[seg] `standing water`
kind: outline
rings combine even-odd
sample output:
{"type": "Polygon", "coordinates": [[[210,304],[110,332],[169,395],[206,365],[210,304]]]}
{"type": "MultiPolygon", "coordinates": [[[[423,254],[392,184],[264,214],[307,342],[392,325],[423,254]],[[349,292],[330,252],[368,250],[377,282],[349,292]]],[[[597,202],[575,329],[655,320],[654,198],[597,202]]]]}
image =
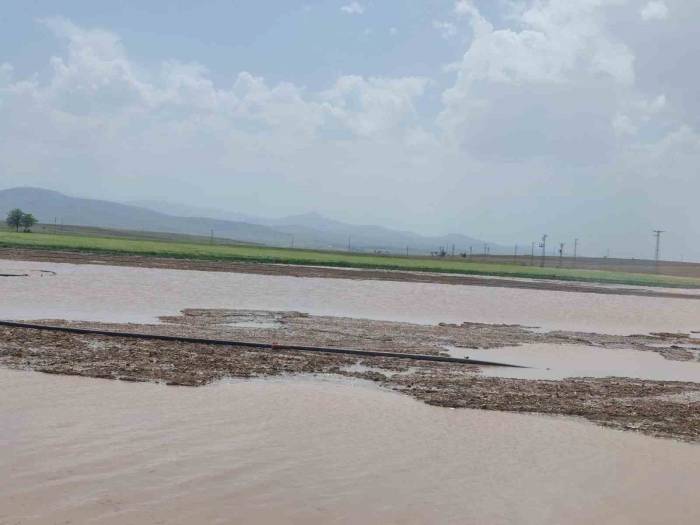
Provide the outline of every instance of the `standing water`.
{"type": "MultiPolygon", "coordinates": [[[[616,334],[646,333],[655,331],[686,332],[700,329],[700,300],[677,299],[439,284],[296,277],[178,270],[21,262],[25,270],[53,270],[57,275],[44,278],[7,278],[0,280],[0,319],[21,319],[57,318],[73,320],[153,323],[161,315],[175,315],[185,308],[210,308],[284,310],[296,310],[312,314],[432,324],[443,322],[474,322],[519,324],[554,329],[587,331],[616,334]]],[[[18,261],[0,261],[0,274],[3,267],[17,269],[18,261]]]]}
{"type": "MultiPolygon", "coordinates": [[[[623,377],[662,381],[675,381],[700,383],[700,361],[679,361],[667,359],[655,352],[626,349],[605,348],[579,345],[538,343],[488,349],[469,349],[453,347],[444,347],[451,357],[476,359],[516,364],[522,367],[482,367],[480,373],[493,377],[551,380],[555,380],[573,377],[623,377]]],[[[694,352],[700,351],[700,347],[687,347],[694,352]]]]}
{"type": "Polygon", "coordinates": [[[700,523],[697,488],[700,477],[700,447],[605,429],[570,419],[430,407],[401,395],[364,384],[312,379],[247,381],[186,388],[0,370],[0,429],[0,523],[46,524],[53,523],[143,524],[148,523],[417,523],[560,524],[617,523],[621,524],[700,523]]]}

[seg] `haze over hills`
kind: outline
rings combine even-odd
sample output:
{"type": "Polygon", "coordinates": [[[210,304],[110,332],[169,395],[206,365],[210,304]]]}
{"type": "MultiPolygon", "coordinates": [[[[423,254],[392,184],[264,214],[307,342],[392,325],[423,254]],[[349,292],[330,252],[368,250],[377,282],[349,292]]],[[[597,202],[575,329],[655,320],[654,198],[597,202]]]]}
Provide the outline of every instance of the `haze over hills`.
{"type": "Polygon", "coordinates": [[[10,209],[18,207],[34,214],[40,222],[52,224],[56,221],[60,224],[109,228],[203,235],[208,235],[213,229],[217,236],[234,239],[244,242],[257,242],[280,245],[289,239],[285,235],[265,226],[240,222],[197,217],[177,217],[144,208],[107,201],[72,197],[50,190],[23,187],[0,191],[0,213],[4,217],[10,209]]]}
{"type": "MultiPolygon", "coordinates": [[[[276,246],[331,249],[347,249],[349,244],[353,250],[404,253],[408,247],[410,253],[425,254],[443,247],[450,250],[453,244],[458,252],[473,246],[475,252],[483,250],[484,241],[458,234],[430,237],[407,231],[396,230],[374,225],[354,225],[336,221],[315,213],[310,213],[279,218],[254,217],[221,210],[212,210],[158,201],[143,201],[127,204],[108,201],[73,197],[54,191],[39,188],[19,187],[0,191],[0,214],[4,217],[10,209],[18,207],[34,214],[40,222],[52,224],[56,221],[67,225],[88,226],[208,236],[213,229],[214,236],[246,242],[253,242],[276,246]]],[[[508,249],[490,245],[490,253],[507,253],[508,249]]]]}
{"type": "Polygon", "coordinates": [[[180,203],[157,200],[144,200],[125,201],[122,204],[144,208],[162,213],[167,215],[183,217],[206,217],[216,219],[239,222],[249,222],[259,224],[264,224],[257,217],[253,216],[211,207],[196,206],[180,203]]]}

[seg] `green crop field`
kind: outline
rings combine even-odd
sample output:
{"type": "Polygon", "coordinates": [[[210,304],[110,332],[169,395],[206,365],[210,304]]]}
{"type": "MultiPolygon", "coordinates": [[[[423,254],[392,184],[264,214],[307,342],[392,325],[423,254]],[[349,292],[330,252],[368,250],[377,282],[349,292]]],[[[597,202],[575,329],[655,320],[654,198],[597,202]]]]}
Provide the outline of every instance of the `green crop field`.
{"type": "Polygon", "coordinates": [[[459,274],[534,278],[603,283],[677,287],[700,287],[700,279],[662,275],[562,268],[544,268],[512,264],[485,263],[446,258],[410,257],[267,247],[244,245],[224,245],[154,240],[131,239],[120,237],[102,237],[71,234],[19,233],[0,231],[0,248],[24,248],[79,251],[109,254],[128,254],[186,259],[272,263],[417,271],[424,271],[459,274]]]}

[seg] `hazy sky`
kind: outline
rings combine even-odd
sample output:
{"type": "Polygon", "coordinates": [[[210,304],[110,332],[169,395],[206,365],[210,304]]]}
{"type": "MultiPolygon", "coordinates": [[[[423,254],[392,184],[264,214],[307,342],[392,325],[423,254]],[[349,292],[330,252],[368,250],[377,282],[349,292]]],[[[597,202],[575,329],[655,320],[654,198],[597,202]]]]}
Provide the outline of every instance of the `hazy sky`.
{"type": "Polygon", "coordinates": [[[652,256],[654,227],[669,230],[663,243],[666,256],[700,259],[700,39],[698,35],[700,4],[697,0],[593,0],[259,1],[180,1],[6,0],[0,11],[0,188],[22,185],[47,187],[75,195],[122,200],[155,199],[271,216],[314,211],[354,223],[377,223],[429,233],[459,232],[503,243],[528,242],[547,232],[554,242],[581,238],[581,250],[587,255],[652,256]]]}

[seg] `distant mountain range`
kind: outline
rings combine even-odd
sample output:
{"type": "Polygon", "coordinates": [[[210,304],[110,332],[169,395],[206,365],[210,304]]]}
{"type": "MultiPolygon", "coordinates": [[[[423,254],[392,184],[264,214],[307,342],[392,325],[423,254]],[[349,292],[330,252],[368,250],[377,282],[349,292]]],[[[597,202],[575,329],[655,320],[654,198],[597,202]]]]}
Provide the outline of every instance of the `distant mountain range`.
{"type": "MultiPolygon", "coordinates": [[[[52,224],[56,221],[66,225],[87,226],[208,236],[212,230],[217,237],[276,246],[346,250],[349,244],[353,250],[369,252],[378,251],[402,253],[426,254],[444,248],[450,252],[453,244],[458,252],[473,246],[476,253],[483,251],[484,241],[458,234],[431,237],[373,225],[354,225],[332,220],[316,213],[311,213],[274,219],[255,217],[222,210],[201,208],[158,201],[141,201],[126,203],[71,197],[58,192],[39,188],[19,187],[0,191],[0,216],[4,217],[10,209],[20,208],[35,215],[40,222],[52,224]]],[[[506,248],[490,245],[490,253],[507,253],[506,248]]]]}

